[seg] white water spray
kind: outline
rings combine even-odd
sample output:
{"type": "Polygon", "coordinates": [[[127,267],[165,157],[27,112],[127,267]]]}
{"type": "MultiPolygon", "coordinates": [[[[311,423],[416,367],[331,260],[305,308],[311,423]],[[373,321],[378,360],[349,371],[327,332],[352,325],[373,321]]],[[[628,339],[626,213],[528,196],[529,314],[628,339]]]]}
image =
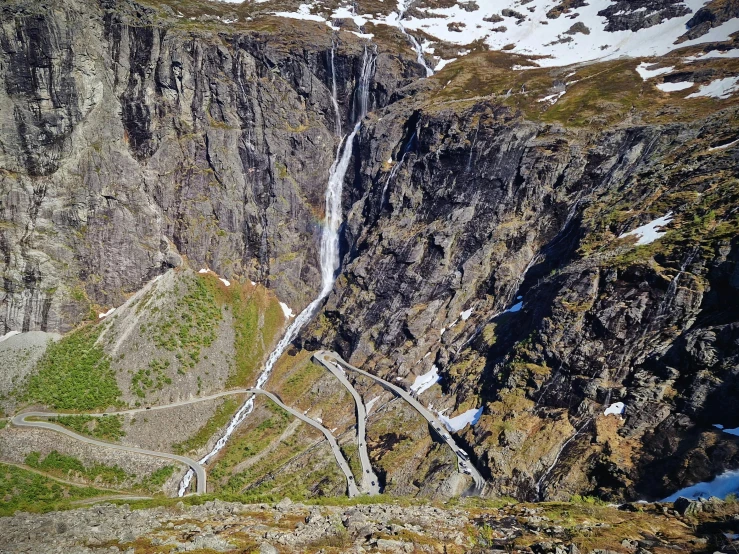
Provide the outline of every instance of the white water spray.
{"type": "Polygon", "coordinates": [[[399,12],[398,17],[398,26],[401,32],[408,38],[411,43],[413,48],[417,55],[417,62],[425,68],[427,77],[433,76],[434,72],[428,65],[425,59],[422,46],[414,36],[407,32],[403,25],[402,20],[412,0],[398,0],[398,7],[399,12]]]}
{"type": "MultiPolygon", "coordinates": [[[[341,199],[343,182],[351,159],[353,142],[369,106],[369,87],[375,64],[375,54],[365,47],[362,70],[357,88],[357,99],[360,112],[353,130],[343,143],[343,149],[339,148],[336,158],[330,169],[326,192],[326,212],[320,247],[320,261],[322,280],[322,287],[318,296],[296,317],[268,358],[263,370],[258,379],[255,388],[260,389],[265,385],[276,362],[305,325],[311,320],[323,300],[328,296],[334,285],[336,272],[339,266],[339,228],[342,221],[341,199]]],[[[240,408],[230,422],[225,432],[211,451],[199,460],[200,465],[206,464],[221,451],[238,425],[254,410],[254,396],[252,395],[240,408]]],[[[191,484],[194,473],[191,468],[185,475],[178,489],[178,496],[183,496],[191,484]]]]}

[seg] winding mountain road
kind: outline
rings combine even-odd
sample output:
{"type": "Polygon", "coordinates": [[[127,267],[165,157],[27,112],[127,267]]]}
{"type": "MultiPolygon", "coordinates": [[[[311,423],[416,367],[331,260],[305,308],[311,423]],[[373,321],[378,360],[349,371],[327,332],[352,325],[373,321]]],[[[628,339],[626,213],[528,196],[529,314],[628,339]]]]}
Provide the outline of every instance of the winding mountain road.
{"type": "Polygon", "coordinates": [[[463,471],[471,476],[474,482],[473,495],[478,495],[482,493],[485,484],[485,480],[471,462],[468,455],[459,447],[449,433],[443,429],[442,425],[433,414],[405,390],[379,377],[348,364],[335,352],[320,350],[313,355],[315,359],[325,366],[333,362],[342,368],[356,372],[375,381],[384,387],[405,400],[423,417],[427,420],[433,430],[442,440],[448,444],[457,457],[459,465],[463,471]]]}
{"type": "Polygon", "coordinates": [[[28,427],[52,430],[70,437],[81,442],[97,446],[121,451],[130,452],[171,460],[187,465],[194,471],[197,479],[196,484],[197,495],[206,492],[206,474],[204,469],[199,463],[192,459],[184,456],[134,447],[120,445],[99,440],[76,433],[60,425],[46,421],[26,421],[30,417],[43,418],[64,416],[69,414],[42,412],[25,412],[14,416],[11,420],[12,424],[19,427],[28,427]]]}
{"type": "MultiPolygon", "coordinates": [[[[128,415],[172,408],[215,399],[225,396],[240,394],[259,394],[263,395],[292,415],[322,432],[329,443],[333,454],[347,482],[347,490],[350,497],[358,496],[360,493],[349,465],[342,453],[335,438],[329,430],[315,420],[288,406],[276,395],[267,391],[259,389],[234,389],[211,395],[164,405],[111,412],[92,414],[85,414],[96,417],[103,417],[109,415],[128,415]]],[[[64,427],[48,421],[28,421],[27,418],[46,418],[63,416],[71,414],[44,412],[25,412],[14,416],[11,420],[12,424],[21,427],[32,427],[52,430],[63,434],[85,443],[117,450],[137,453],[161,458],[170,459],[188,465],[195,473],[197,494],[206,493],[207,476],[204,467],[196,461],[190,458],[168,453],[120,445],[99,440],[76,433],[64,427]]]]}
{"type": "Polygon", "coordinates": [[[366,423],[367,413],[365,405],[362,398],[347,378],[343,369],[339,366],[333,363],[330,358],[320,353],[313,357],[331,372],[351,394],[354,399],[356,408],[357,428],[357,439],[362,472],[361,491],[369,495],[376,495],[380,493],[379,480],[373,470],[369,459],[366,442],[366,423]]]}

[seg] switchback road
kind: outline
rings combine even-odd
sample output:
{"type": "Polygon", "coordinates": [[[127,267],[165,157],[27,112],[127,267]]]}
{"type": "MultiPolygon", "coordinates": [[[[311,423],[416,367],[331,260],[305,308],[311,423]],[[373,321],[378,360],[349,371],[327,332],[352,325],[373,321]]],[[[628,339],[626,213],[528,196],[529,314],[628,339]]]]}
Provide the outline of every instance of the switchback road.
{"type": "Polygon", "coordinates": [[[451,436],[433,414],[405,390],[379,377],[348,364],[337,353],[323,350],[315,353],[314,357],[325,366],[323,360],[334,362],[344,369],[356,372],[375,381],[384,387],[405,400],[423,417],[427,420],[431,427],[440,438],[448,444],[457,457],[460,467],[471,476],[474,482],[473,494],[478,495],[483,491],[485,480],[471,462],[468,455],[459,447],[451,436]]]}

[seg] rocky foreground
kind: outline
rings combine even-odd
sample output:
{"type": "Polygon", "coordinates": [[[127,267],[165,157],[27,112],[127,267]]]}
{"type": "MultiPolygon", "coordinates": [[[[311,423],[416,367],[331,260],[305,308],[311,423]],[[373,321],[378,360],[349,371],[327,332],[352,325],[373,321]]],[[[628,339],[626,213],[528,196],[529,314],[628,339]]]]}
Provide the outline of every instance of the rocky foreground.
{"type": "Polygon", "coordinates": [[[129,505],[99,504],[93,507],[41,515],[18,512],[12,517],[0,519],[1,553],[79,553],[124,552],[128,554],[163,552],[258,552],[262,554],[297,552],[532,552],[536,554],[574,554],[580,552],[658,553],[671,551],[692,552],[736,552],[739,524],[739,503],[718,500],[692,501],[681,498],[673,504],[626,504],[619,506],[605,506],[583,501],[574,503],[511,504],[500,507],[386,504],[343,506],[310,506],[285,499],[276,504],[242,504],[216,500],[192,507],[180,502],[173,506],[133,509],[129,505]]]}

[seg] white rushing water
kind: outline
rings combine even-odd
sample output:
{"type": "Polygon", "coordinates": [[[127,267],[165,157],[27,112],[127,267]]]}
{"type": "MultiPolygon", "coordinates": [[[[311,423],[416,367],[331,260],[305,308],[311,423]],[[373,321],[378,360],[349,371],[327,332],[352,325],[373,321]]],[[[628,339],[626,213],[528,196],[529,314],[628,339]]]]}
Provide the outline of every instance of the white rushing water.
{"type": "Polygon", "coordinates": [[[336,73],[335,68],[335,63],[334,59],[335,55],[335,44],[332,39],[332,44],[330,60],[332,79],[332,92],[331,97],[336,119],[335,126],[335,131],[337,136],[341,136],[342,124],[339,105],[337,98],[336,73]]]}
{"type": "Polygon", "coordinates": [[[402,20],[409,5],[412,0],[398,0],[398,7],[399,12],[398,17],[398,27],[403,34],[409,39],[417,55],[417,62],[425,68],[427,77],[433,76],[434,72],[428,65],[425,58],[422,46],[414,36],[407,32],[403,25],[402,20]]]}
{"type": "MultiPolygon", "coordinates": [[[[326,211],[320,246],[320,263],[322,279],[322,286],[319,295],[296,317],[268,358],[255,386],[258,390],[265,385],[276,362],[305,325],[311,320],[320,304],[332,290],[339,265],[339,228],[342,221],[341,199],[343,182],[351,159],[353,142],[369,106],[369,87],[376,60],[375,54],[365,47],[361,74],[357,89],[357,102],[359,113],[353,130],[343,143],[343,151],[340,144],[337,156],[330,169],[326,192],[326,211]]],[[[225,431],[212,450],[199,460],[199,464],[206,464],[221,451],[238,425],[254,410],[254,396],[252,395],[241,407],[233,417],[225,431]]],[[[178,490],[178,496],[183,496],[191,484],[194,473],[191,469],[185,474],[178,490]]],[[[332,78],[333,87],[332,96],[336,96],[335,78],[332,78]]],[[[333,49],[332,51],[332,72],[333,70],[333,49]]]]}

